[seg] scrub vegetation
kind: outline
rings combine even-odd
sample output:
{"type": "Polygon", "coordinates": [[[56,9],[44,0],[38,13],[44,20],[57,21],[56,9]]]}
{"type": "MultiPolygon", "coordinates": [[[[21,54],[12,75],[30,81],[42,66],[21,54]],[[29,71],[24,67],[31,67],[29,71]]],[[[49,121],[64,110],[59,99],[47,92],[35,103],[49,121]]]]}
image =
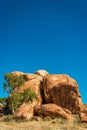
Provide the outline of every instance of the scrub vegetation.
{"type": "Polygon", "coordinates": [[[21,120],[14,118],[14,116],[10,115],[2,117],[0,119],[0,130],[12,130],[10,129],[15,130],[87,130],[87,124],[83,123],[81,123],[78,115],[73,115],[73,117],[69,120],[67,120],[67,121],[62,118],[58,118],[52,119],[50,117],[46,117],[42,119],[39,120],[39,121],[33,118],[33,119],[29,121],[21,120]]]}

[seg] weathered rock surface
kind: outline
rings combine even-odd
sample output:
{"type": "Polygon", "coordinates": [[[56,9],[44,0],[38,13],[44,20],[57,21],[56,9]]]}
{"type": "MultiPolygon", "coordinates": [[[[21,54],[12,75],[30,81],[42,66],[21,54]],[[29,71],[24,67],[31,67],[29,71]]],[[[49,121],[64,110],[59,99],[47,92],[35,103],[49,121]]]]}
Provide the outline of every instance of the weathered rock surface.
{"type": "Polygon", "coordinates": [[[87,105],[86,104],[82,105],[82,107],[79,115],[80,115],[81,122],[83,122],[87,123],[87,105]]]}
{"type": "Polygon", "coordinates": [[[18,71],[14,71],[13,73],[12,71],[13,76],[18,76],[23,75],[23,72],[18,71]]]}
{"type": "Polygon", "coordinates": [[[40,80],[38,81],[43,81],[43,77],[37,74],[23,74],[24,79],[27,81],[35,79],[40,80]]]}
{"type": "Polygon", "coordinates": [[[46,105],[41,105],[40,109],[40,113],[45,116],[55,117],[60,116],[66,119],[70,119],[72,115],[70,111],[68,110],[65,111],[63,108],[55,104],[44,104],[46,105]]]}
{"type": "MultiPolygon", "coordinates": [[[[42,104],[42,96],[41,96],[41,92],[40,92],[41,90],[40,90],[40,81],[36,79],[33,79],[25,82],[23,86],[16,88],[15,91],[17,91],[17,92],[23,92],[25,89],[30,88],[32,92],[32,91],[35,92],[37,94],[37,97],[35,101],[32,101],[32,103],[31,104],[33,104],[34,103],[35,104],[34,107],[35,107],[35,110],[33,111],[38,112],[40,105],[42,104]]],[[[26,104],[25,105],[23,105],[23,108],[25,107],[26,109],[27,105],[26,104]],[[26,107],[25,106],[26,106],[26,107]]],[[[20,107],[19,111],[21,111],[22,107],[20,107]]],[[[30,104],[28,105],[30,109],[30,106],[32,106],[30,104]]],[[[33,110],[33,107],[32,107],[32,110],[33,110]]],[[[33,112],[32,115],[33,115],[33,112]]],[[[28,111],[27,112],[28,113],[28,111]]],[[[30,113],[30,111],[29,112],[30,113]]]]}
{"type": "Polygon", "coordinates": [[[0,110],[4,109],[3,108],[3,106],[0,102],[0,110]]]}
{"type": "Polygon", "coordinates": [[[15,116],[21,118],[26,118],[24,119],[28,120],[34,116],[34,106],[37,105],[37,101],[35,99],[33,102],[29,103],[23,103],[14,113],[15,116]]]}
{"type": "Polygon", "coordinates": [[[47,71],[43,70],[39,70],[34,73],[37,74],[43,77],[47,75],[49,73],[47,71]]]}
{"type": "Polygon", "coordinates": [[[46,75],[44,78],[43,86],[45,101],[48,103],[52,103],[57,104],[57,105],[62,107],[65,108],[69,109],[72,113],[76,113],[79,112],[82,105],[81,97],[79,93],[78,86],[75,80],[74,80],[67,75],[62,75],[62,74],[60,75],[46,75]]]}

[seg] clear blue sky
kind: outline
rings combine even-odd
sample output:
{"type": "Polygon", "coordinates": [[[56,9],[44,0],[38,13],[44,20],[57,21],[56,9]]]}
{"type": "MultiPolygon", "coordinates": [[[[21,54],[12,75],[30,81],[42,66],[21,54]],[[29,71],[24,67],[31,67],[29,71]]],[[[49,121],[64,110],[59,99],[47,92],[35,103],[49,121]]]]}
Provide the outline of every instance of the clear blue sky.
{"type": "Polygon", "coordinates": [[[0,97],[6,96],[6,93],[4,93],[2,83],[3,81],[3,77],[6,72],[11,72],[16,70],[19,71],[28,72],[32,73],[39,69],[44,69],[48,71],[50,73],[64,73],[68,74],[72,77],[77,81],[79,85],[79,89],[83,99],[83,103],[87,103],[87,1],[85,0],[0,0],[0,97]]]}

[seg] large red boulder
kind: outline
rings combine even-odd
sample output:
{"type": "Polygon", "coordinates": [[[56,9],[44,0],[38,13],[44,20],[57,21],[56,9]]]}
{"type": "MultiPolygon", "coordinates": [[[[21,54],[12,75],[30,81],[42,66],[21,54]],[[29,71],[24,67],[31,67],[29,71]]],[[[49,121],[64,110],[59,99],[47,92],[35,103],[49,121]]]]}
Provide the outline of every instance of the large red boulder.
{"type": "Polygon", "coordinates": [[[79,112],[82,105],[82,102],[80,94],[78,88],[78,86],[75,80],[74,80],[67,75],[62,74],[56,75],[51,75],[49,74],[45,76],[44,79],[43,84],[43,88],[45,100],[46,103],[51,103],[58,104],[56,105],[63,107],[61,108],[66,108],[70,110],[73,113],[77,113],[79,112]]]}

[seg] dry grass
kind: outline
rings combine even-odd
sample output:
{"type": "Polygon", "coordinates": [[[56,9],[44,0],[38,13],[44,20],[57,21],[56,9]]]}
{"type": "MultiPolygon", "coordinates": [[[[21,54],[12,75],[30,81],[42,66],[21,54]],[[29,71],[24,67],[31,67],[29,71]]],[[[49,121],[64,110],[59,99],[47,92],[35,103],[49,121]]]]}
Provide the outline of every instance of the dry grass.
{"type": "Polygon", "coordinates": [[[57,118],[53,119],[45,118],[44,120],[36,121],[35,120],[29,121],[20,121],[16,122],[15,120],[4,121],[4,119],[8,118],[6,116],[2,117],[0,117],[0,130],[87,130],[87,124],[81,123],[79,117],[76,115],[74,115],[69,121],[63,120],[65,119],[57,118]]]}

